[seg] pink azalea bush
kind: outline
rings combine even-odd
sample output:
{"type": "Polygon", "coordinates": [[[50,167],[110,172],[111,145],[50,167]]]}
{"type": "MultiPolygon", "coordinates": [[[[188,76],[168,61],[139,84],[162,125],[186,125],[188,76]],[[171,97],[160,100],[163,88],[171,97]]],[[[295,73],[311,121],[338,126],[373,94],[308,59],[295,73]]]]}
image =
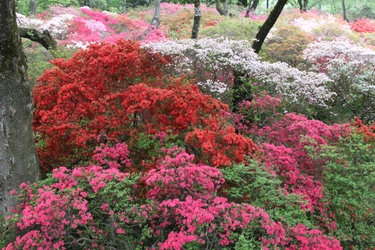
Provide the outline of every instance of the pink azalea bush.
{"type": "Polygon", "coordinates": [[[218,250],[227,247],[233,249],[245,244],[265,249],[280,247],[284,249],[302,249],[307,246],[317,246],[310,249],[323,249],[324,246],[331,249],[341,249],[337,240],[323,235],[320,231],[307,229],[304,225],[298,225],[290,229],[283,227],[282,223],[272,221],[266,211],[248,204],[229,202],[227,198],[218,195],[218,191],[224,180],[220,171],[212,167],[193,164],[193,156],[176,147],[166,151],[167,156],[160,159],[156,169],[149,172],[144,176],[122,173],[116,168],[105,169],[99,166],[77,167],[71,170],[64,167],[54,170],[50,177],[36,184],[22,184],[18,198],[20,202],[13,215],[7,218],[9,224],[15,228],[17,237],[4,249],[30,249],[34,248],[53,249],[77,249],[98,248],[133,249],[140,244],[146,249],[191,249],[211,247],[218,250]]]}

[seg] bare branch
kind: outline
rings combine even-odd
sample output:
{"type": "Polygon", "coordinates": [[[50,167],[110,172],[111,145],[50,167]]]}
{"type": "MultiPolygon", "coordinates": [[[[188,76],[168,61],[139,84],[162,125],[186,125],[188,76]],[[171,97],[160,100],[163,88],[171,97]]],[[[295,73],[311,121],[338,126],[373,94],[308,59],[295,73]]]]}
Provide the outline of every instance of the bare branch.
{"type": "Polygon", "coordinates": [[[38,31],[35,29],[26,28],[22,27],[19,27],[19,33],[22,38],[26,38],[39,43],[45,48],[48,50],[55,50],[56,48],[56,42],[48,30],[44,30],[42,33],[38,31]]]}

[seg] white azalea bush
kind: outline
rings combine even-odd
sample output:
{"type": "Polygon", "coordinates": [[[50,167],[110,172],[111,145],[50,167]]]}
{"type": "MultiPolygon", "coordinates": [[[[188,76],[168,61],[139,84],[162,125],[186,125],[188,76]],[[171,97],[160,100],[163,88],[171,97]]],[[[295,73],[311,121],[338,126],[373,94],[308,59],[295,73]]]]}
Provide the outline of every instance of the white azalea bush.
{"type": "MultiPolygon", "coordinates": [[[[293,105],[297,106],[302,104],[326,107],[326,103],[331,100],[335,93],[329,90],[326,85],[331,81],[325,74],[321,73],[301,71],[284,63],[270,63],[262,61],[258,55],[254,53],[249,42],[242,40],[232,40],[225,38],[205,38],[197,40],[191,40],[169,41],[143,44],[143,48],[148,48],[154,53],[158,53],[172,57],[173,61],[166,70],[174,74],[183,74],[194,79],[199,83],[216,83],[218,82],[226,84],[228,91],[232,85],[234,77],[232,72],[241,72],[244,76],[244,80],[252,85],[256,85],[262,91],[264,90],[273,95],[282,95],[286,101],[293,105]]],[[[218,93],[217,87],[213,87],[210,94],[218,93]]]]}
{"type": "Polygon", "coordinates": [[[355,45],[345,40],[337,40],[333,41],[326,41],[311,43],[304,52],[304,57],[310,65],[311,70],[318,72],[324,72],[331,78],[331,91],[338,93],[333,104],[339,109],[348,114],[346,116],[349,120],[355,116],[360,117],[365,123],[375,121],[375,51],[363,47],[359,45],[355,45]]]}

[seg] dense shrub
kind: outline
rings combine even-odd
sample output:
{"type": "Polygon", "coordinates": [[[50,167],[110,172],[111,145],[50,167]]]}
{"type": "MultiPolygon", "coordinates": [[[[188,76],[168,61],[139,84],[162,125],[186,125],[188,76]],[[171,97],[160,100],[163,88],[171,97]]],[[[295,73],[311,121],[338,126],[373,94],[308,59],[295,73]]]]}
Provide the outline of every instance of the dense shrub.
{"type": "MultiPolygon", "coordinates": [[[[194,79],[199,85],[222,83],[227,87],[223,89],[224,94],[233,84],[233,71],[242,72],[244,80],[256,84],[260,90],[264,90],[273,96],[282,95],[286,101],[290,104],[286,109],[288,111],[302,111],[308,109],[308,107],[326,107],[328,102],[334,93],[327,89],[327,84],[331,81],[325,74],[303,71],[280,62],[272,63],[261,61],[259,57],[254,53],[250,43],[242,40],[240,41],[230,40],[226,38],[206,38],[197,40],[168,41],[161,43],[151,43],[143,46],[143,47],[152,49],[154,52],[173,57],[174,60],[172,70],[167,71],[166,74],[170,74],[179,75],[183,74],[194,79]]],[[[221,99],[227,100],[221,91],[211,91],[209,93],[221,99]]],[[[246,100],[251,99],[251,90],[250,95],[245,97],[246,100]]]]}
{"type": "Polygon", "coordinates": [[[351,23],[350,24],[351,29],[359,33],[371,33],[375,32],[375,23],[373,20],[365,18],[360,18],[351,23]]]}
{"type": "Polygon", "coordinates": [[[34,127],[39,145],[38,150],[43,168],[47,171],[60,165],[71,166],[78,163],[82,164],[91,158],[93,150],[104,140],[111,142],[127,142],[130,147],[140,149],[131,160],[135,161],[149,160],[151,156],[147,154],[138,142],[149,135],[156,136],[162,132],[166,133],[169,139],[174,138],[181,143],[188,134],[186,141],[189,147],[193,147],[202,153],[196,158],[216,166],[228,164],[232,161],[240,162],[243,158],[243,154],[252,154],[256,148],[250,139],[235,134],[233,129],[226,124],[222,111],[229,109],[226,105],[215,99],[201,93],[196,85],[192,85],[182,79],[164,79],[160,70],[169,60],[164,57],[154,54],[149,54],[140,48],[138,43],[121,40],[116,45],[110,44],[91,45],[87,50],[79,51],[72,59],[52,61],[57,67],[46,72],[39,80],[41,84],[37,86],[34,92],[36,109],[34,120],[34,127]],[[198,142],[190,139],[199,129],[213,135],[222,136],[223,139],[216,138],[212,149],[208,150],[204,144],[195,145],[203,138],[198,136],[198,142]],[[216,154],[219,159],[221,154],[226,158],[215,163],[211,162],[211,156],[216,154]],[[231,147],[226,146],[229,142],[231,147]]]}
{"type": "MultiPolygon", "coordinates": [[[[334,216],[333,218],[337,225],[337,229],[331,233],[340,241],[344,249],[372,249],[375,245],[375,228],[374,224],[375,218],[375,197],[374,192],[375,186],[374,149],[373,140],[370,141],[366,139],[367,136],[362,129],[356,131],[356,128],[350,137],[343,139],[341,143],[334,146],[328,146],[323,148],[318,156],[328,159],[324,172],[325,176],[324,181],[324,194],[328,204],[328,208],[334,216]]],[[[357,123],[363,128],[366,128],[361,123],[357,123]]]]}
{"type": "Polygon", "coordinates": [[[287,63],[294,67],[298,67],[303,61],[303,51],[307,46],[307,45],[313,41],[313,38],[299,28],[294,26],[285,26],[283,27],[277,28],[277,30],[273,32],[271,38],[267,40],[266,45],[263,49],[267,59],[268,58],[272,61],[279,61],[287,63]]]}
{"type": "MultiPolygon", "coordinates": [[[[50,177],[40,183],[31,185],[21,184],[20,202],[13,215],[7,219],[17,231],[17,238],[8,244],[4,249],[26,249],[33,248],[54,249],[85,249],[89,248],[140,249],[237,249],[244,246],[259,248],[304,249],[342,249],[336,239],[324,236],[319,230],[311,230],[300,224],[290,228],[286,227],[288,235],[280,222],[273,222],[264,210],[245,203],[234,203],[218,195],[218,190],[224,182],[221,172],[215,168],[193,163],[194,156],[186,153],[179,148],[169,149],[166,157],[160,160],[156,169],[152,170],[140,180],[138,175],[120,173],[117,168],[104,169],[99,166],[78,167],[71,170],[64,168],[55,169],[50,177]]],[[[248,169],[236,169],[245,175],[248,169]]]]}
{"type": "Polygon", "coordinates": [[[330,87],[331,91],[335,92],[337,96],[333,96],[331,104],[334,113],[336,113],[338,120],[335,122],[348,122],[356,116],[363,120],[367,124],[372,123],[375,119],[373,111],[374,109],[374,79],[373,74],[375,67],[375,53],[372,49],[365,48],[359,45],[354,45],[345,40],[336,40],[328,42],[317,42],[310,44],[304,52],[304,56],[311,65],[311,69],[317,72],[325,72],[332,80],[330,87]]]}
{"type": "Polygon", "coordinates": [[[200,34],[203,37],[212,37],[219,36],[226,37],[230,39],[241,40],[247,40],[251,42],[255,37],[258,30],[260,28],[261,22],[247,19],[237,19],[229,18],[221,20],[223,18],[216,20],[215,19],[214,23],[210,24],[206,27],[202,27],[200,34]]]}

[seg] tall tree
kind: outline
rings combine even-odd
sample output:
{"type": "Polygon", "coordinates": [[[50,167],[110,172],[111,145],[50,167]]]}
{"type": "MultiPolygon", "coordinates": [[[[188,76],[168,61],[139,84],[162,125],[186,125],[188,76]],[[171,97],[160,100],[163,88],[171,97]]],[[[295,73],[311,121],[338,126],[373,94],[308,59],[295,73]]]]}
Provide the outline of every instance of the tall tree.
{"type": "Polygon", "coordinates": [[[35,15],[36,13],[37,5],[37,1],[35,0],[30,0],[29,3],[29,9],[31,14],[35,15]]]}
{"type": "Polygon", "coordinates": [[[219,13],[221,15],[227,16],[228,14],[228,5],[227,0],[223,0],[223,8],[221,8],[221,5],[220,0],[215,0],[216,9],[219,13]]]}
{"type": "Polygon", "coordinates": [[[9,191],[17,189],[22,182],[36,182],[39,178],[39,171],[38,160],[33,139],[32,124],[33,103],[31,93],[31,89],[27,79],[26,71],[27,69],[26,59],[21,46],[21,42],[16,22],[15,5],[15,0],[4,0],[0,2],[0,89],[0,214],[8,214],[11,207],[15,205],[16,199],[10,196],[9,191]]]}
{"type": "Polygon", "coordinates": [[[246,10],[246,12],[245,17],[249,17],[249,13],[256,10],[257,7],[259,3],[259,0],[254,0],[251,5],[249,4],[246,10]]]}
{"type": "Polygon", "coordinates": [[[307,11],[308,1],[309,0],[298,0],[299,8],[301,13],[302,13],[307,11]]]}
{"type": "Polygon", "coordinates": [[[342,0],[342,5],[343,15],[343,19],[348,22],[349,22],[349,19],[347,17],[347,13],[346,9],[345,0],[342,0]]]}
{"type": "MultiPolygon", "coordinates": [[[[256,40],[253,42],[252,47],[256,53],[260,53],[259,52],[265,39],[269,32],[276,22],[288,0],[278,0],[274,8],[271,12],[267,19],[261,27],[258,32],[256,36],[256,40]]],[[[237,112],[240,102],[245,99],[251,99],[251,94],[245,86],[243,79],[246,73],[247,72],[234,72],[234,79],[232,100],[233,112],[237,112]]]]}
{"type": "Polygon", "coordinates": [[[201,17],[200,0],[194,0],[194,19],[192,31],[191,39],[197,39],[198,37],[199,30],[201,17]]]}
{"type": "Polygon", "coordinates": [[[275,6],[264,23],[259,30],[256,36],[256,40],[254,40],[252,47],[256,53],[260,53],[259,52],[264,41],[269,32],[276,22],[282,11],[288,0],[278,0],[275,6]]]}
{"type": "Polygon", "coordinates": [[[151,23],[154,27],[158,28],[160,24],[160,8],[161,0],[155,0],[154,16],[151,23]]]}

